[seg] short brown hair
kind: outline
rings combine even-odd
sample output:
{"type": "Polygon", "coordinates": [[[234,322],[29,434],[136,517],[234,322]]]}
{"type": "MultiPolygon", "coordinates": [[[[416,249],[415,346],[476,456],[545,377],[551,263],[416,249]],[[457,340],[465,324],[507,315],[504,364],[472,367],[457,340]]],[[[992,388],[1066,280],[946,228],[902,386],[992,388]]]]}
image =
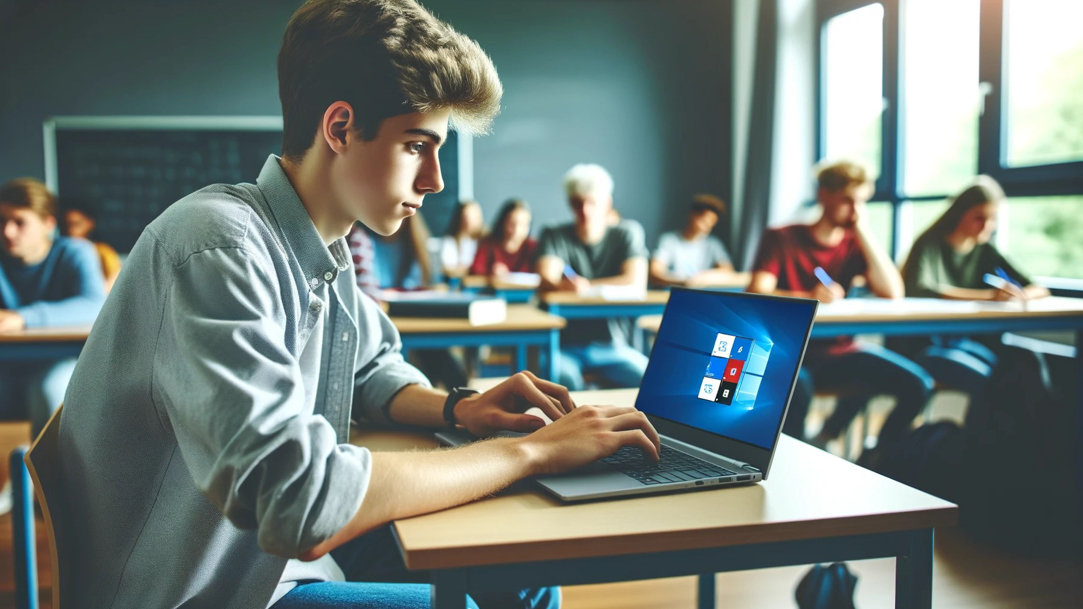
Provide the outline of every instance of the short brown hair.
{"type": "Polygon", "coordinates": [[[8,204],[16,207],[29,208],[43,218],[56,217],[57,203],[56,197],[42,181],[30,177],[11,180],[0,187],[0,203],[8,204]]]}
{"type": "Polygon", "coordinates": [[[700,193],[693,196],[690,207],[693,212],[705,211],[713,211],[720,219],[725,213],[726,207],[724,201],[717,196],[705,193],[700,193]]]}
{"type": "Polygon", "coordinates": [[[860,186],[872,183],[871,177],[865,166],[852,161],[842,160],[818,166],[816,173],[819,188],[832,192],[836,192],[852,186],[860,186]]]}
{"type": "Polygon", "coordinates": [[[454,30],[413,0],[309,0],[294,13],[285,31],[278,59],[279,92],[283,115],[283,156],[297,160],[311,146],[318,126],[328,106],[339,100],[351,104],[362,139],[370,140],[376,136],[383,119],[409,113],[451,109],[451,124],[465,132],[484,132],[499,111],[502,88],[491,60],[476,42],[454,30]]]}

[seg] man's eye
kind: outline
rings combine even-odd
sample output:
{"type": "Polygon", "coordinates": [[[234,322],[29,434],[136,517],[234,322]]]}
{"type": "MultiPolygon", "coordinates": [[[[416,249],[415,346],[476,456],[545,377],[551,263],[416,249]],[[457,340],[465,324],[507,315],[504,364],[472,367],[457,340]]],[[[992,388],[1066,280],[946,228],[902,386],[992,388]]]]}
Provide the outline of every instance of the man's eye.
{"type": "Polygon", "coordinates": [[[408,149],[412,152],[420,154],[426,150],[427,146],[426,142],[412,142],[408,144],[408,149]]]}

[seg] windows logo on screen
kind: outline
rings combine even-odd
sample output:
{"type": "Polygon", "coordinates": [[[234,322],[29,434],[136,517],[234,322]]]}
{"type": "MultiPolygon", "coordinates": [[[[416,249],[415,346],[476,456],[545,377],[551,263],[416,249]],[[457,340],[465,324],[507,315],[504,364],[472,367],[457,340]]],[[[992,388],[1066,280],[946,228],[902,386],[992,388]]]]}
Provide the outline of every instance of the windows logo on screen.
{"type": "Polygon", "coordinates": [[[724,405],[752,410],[755,402],[770,353],[770,346],[758,343],[752,339],[719,332],[715,338],[714,343],[698,395],[700,399],[724,405]]]}

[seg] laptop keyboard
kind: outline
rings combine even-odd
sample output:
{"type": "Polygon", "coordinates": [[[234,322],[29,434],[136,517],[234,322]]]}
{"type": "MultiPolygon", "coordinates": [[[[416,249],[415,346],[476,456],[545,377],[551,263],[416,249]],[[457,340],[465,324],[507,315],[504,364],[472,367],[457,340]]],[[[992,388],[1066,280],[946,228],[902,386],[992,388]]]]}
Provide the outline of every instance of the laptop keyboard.
{"type": "Polygon", "coordinates": [[[729,476],[737,473],[679,451],[663,446],[660,455],[660,461],[656,463],[646,457],[640,449],[628,446],[601,460],[642,483],[648,485],[729,476]]]}

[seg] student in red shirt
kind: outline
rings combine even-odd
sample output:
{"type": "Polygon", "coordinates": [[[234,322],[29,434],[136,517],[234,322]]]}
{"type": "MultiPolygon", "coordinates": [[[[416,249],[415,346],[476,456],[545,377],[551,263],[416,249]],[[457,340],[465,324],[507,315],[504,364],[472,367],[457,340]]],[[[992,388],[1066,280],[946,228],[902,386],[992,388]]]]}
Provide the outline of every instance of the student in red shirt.
{"type": "Polygon", "coordinates": [[[491,233],[479,242],[477,252],[470,269],[470,274],[497,277],[513,272],[534,272],[537,253],[537,242],[530,237],[531,223],[531,211],[529,206],[523,199],[509,199],[502,206],[493,224],[491,233]]]}
{"type": "MultiPolygon", "coordinates": [[[[858,164],[843,161],[824,166],[818,173],[817,200],[822,209],[821,217],[814,224],[796,224],[767,230],[760,242],[748,291],[813,298],[828,303],[844,298],[855,277],[864,276],[871,294],[883,298],[902,298],[903,286],[899,272],[884,250],[875,242],[864,222],[865,205],[872,191],[872,184],[865,169],[858,164]]],[[[804,420],[813,389],[842,393],[836,408],[812,443],[822,446],[842,432],[870,396],[878,394],[893,395],[897,402],[880,433],[878,447],[901,439],[909,429],[911,420],[923,409],[932,391],[933,380],[920,366],[900,355],[878,345],[855,341],[848,336],[834,340],[817,340],[809,343],[798,387],[793,396],[784,429],[789,435],[804,438],[804,420]]]]}

